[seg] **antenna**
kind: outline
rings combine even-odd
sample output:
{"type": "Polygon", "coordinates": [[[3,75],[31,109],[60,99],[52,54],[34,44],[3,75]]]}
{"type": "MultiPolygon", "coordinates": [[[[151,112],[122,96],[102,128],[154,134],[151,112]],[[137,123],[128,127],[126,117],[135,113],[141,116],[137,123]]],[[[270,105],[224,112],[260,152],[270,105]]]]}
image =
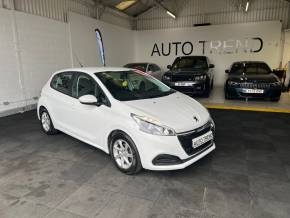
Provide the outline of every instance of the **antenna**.
{"type": "Polygon", "coordinates": [[[74,53],[74,55],[77,61],[82,68],[84,67],[82,63],[80,61],[77,55],[74,53]]]}

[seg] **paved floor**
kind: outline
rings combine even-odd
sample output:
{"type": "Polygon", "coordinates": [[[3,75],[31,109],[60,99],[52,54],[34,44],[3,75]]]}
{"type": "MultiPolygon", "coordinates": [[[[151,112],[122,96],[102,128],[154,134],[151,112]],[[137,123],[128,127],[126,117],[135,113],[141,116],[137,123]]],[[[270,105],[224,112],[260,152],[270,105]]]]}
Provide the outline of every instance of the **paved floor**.
{"type": "Polygon", "coordinates": [[[281,98],[279,102],[275,102],[264,100],[248,100],[250,101],[236,99],[238,100],[225,100],[224,93],[224,88],[222,87],[214,87],[214,88],[209,98],[199,98],[198,100],[203,104],[207,106],[231,106],[247,108],[254,108],[277,109],[290,110],[290,92],[288,92],[282,93],[281,98]]]}
{"type": "Polygon", "coordinates": [[[109,218],[113,217],[134,218],[144,217],[159,218],[205,218],[276,217],[290,217],[290,116],[286,114],[280,114],[216,110],[211,111],[217,126],[216,144],[219,148],[211,155],[184,170],[172,172],[156,172],[144,171],[136,176],[127,176],[120,173],[114,168],[109,157],[100,151],[83,143],[63,134],[52,136],[46,136],[41,131],[34,112],[30,112],[0,119],[0,217],[32,218],[37,217],[63,218],[100,217],[109,218]]]}

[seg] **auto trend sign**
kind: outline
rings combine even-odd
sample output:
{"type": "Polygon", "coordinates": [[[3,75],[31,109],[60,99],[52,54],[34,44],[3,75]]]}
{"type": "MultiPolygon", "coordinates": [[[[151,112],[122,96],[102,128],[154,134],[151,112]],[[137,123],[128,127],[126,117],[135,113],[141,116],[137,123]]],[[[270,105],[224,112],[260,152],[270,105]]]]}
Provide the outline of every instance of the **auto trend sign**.
{"type": "Polygon", "coordinates": [[[210,41],[202,40],[195,42],[188,41],[182,42],[181,41],[164,43],[165,42],[158,43],[154,43],[151,54],[151,56],[169,56],[173,54],[177,56],[180,52],[184,55],[191,55],[195,50],[202,49],[202,55],[209,54],[236,54],[241,52],[248,53],[257,53],[262,51],[264,43],[262,38],[258,37],[254,37],[252,38],[247,38],[242,40],[238,39],[234,40],[233,39],[225,40],[214,40],[210,41]]]}

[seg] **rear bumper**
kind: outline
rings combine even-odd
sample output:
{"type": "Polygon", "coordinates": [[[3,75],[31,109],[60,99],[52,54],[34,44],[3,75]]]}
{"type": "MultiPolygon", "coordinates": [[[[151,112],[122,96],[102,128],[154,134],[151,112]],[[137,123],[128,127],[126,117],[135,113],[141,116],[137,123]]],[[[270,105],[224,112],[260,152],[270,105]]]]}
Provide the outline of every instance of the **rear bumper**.
{"type": "Polygon", "coordinates": [[[228,97],[233,98],[238,98],[249,99],[247,98],[254,99],[276,99],[280,97],[281,95],[281,88],[277,88],[273,87],[265,89],[262,89],[265,91],[262,93],[246,93],[244,88],[233,87],[229,87],[225,89],[225,91],[228,97]]]}

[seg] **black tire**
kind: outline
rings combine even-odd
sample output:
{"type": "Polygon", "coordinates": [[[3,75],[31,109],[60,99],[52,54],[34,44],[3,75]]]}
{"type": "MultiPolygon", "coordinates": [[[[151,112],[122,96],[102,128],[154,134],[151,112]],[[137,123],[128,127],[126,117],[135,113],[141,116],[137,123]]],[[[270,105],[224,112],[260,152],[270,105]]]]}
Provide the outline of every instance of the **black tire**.
{"type": "Polygon", "coordinates": [[[210,81],[208,81],[205,88],[206,88],[204,92],[204,95],[202,95],[206,98],[208,98],[210,96],[211,90],[211,86],[210,81]]]}
{"type": "Polygon", "coordinates": [[[53,123],[50,116],[48,112],[45,108],[41,108],[40,111],[40,123],[43,131],[48,135],[54,135],[58,133],[58,132],[54,127],[53,123]],[[49,121],[49,123],[48,127],[45,127],[43,123],[44,121],[44,116],[46,116],[46,119],[50,120],[49,121]]]}
{"type": "Polygon", "coordinates": [[[278,98],[272,98],[271,101],[274,102],[278,102],[280,99],[280,97],[276,97],[278,98]]]}
{"type": "MultiPolygon", "coordinates": [[[[135,144],[131,138],[126,134],[125,133],[120,131],[113,134],[110,140],[109,146],[110,152],[111,157],[115,166],[122,172],[128,175],[131,175],[139,173],[143,168],[142,167],[142,166],[139,154],[135,144]],[[118,163],[114,155],[114,150],[113,148],[115,143],[120,142],[120,140],[126,142],[130,148],[131,149],[130,151],[132,155],[133,158],[130,159],[131,161],[132,162],[130,167],[126,169],[121,167],[118,163]]],[[[131,157],[127,157],[129,161],[129,159],[131,157]]]]}
{"type": "Polygon", "coordinates": [[[224,91],[225,95],[225,99],[228,100],[232,99],[232,98],[229,94],[227,90],[227,88],[225,88],[224,91]]]}

